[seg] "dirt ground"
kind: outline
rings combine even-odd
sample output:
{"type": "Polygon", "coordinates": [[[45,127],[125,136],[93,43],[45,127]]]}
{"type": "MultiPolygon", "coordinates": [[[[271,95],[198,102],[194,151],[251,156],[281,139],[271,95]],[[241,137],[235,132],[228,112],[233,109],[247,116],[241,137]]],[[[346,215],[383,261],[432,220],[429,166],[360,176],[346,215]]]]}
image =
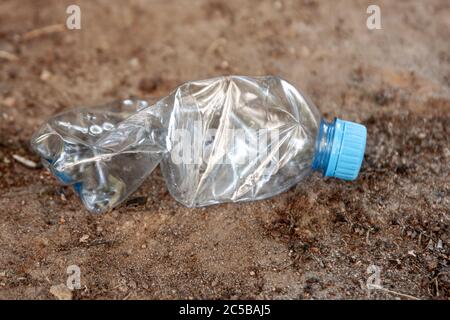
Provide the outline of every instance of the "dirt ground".
{"type": "Polygon", "coordinates": [[[67,283],[67,266],[78,265],[81,272],[81,288],[73,292],[73,299],[242,299],[366,299],[450,299],[450,293],[450,128],[450,3],[446,0],[414,1],[320,1],[316,0],[244,1],[103,0],[93,1],[1,0],[0,5],[0,299],[55,299],[53,286],[67,283]],[[255,75],[277,74],[306,91],[329,120],[335,116],[364,123],[369,128],[366,155],[360,177],[354,183],[322,179],[318,174],[311,176],[305,183],[269,200],[240,204],[227,204],[198,209],[186,209],[170,197],[158,169],[128,202],[110,213],[96,216],[86,212],[72,189],[60,186],[42,167],[33,169],[16,161],[17,155],[39,162],[28,146],[31,135],[43,121],[57,112],[75,106],[88,106],[128,97],[163,96],[181,82],[226,74],[255,75]],[[81,30],[65,30],[66,6],[76,3],[81,7],[81,30]],[[366,26],[368,4],[376,3],[381,7],[382,30],[369,30],[366,26]],[[379,273],[382,289],[368,291],[366,283],[379,273]]]}

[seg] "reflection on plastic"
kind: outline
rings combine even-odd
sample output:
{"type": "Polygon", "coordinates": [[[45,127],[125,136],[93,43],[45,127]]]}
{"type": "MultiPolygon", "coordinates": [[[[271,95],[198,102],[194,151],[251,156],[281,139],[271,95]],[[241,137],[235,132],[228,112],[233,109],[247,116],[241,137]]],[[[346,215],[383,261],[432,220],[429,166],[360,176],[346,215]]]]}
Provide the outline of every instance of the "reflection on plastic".
{"type": "Polygon", "coordinates": [[[46,167],[64,184],[73,185],[88,210],[97,213],[114,208],[136,190],[159,163],[169,191],[176,200],[189,207],[202,206],[226,202],[235,202],[262,199],[281,193],[296,184],[314,169],[321,171],[326,176],[334,176],[348,180],[356,179],[364,152],[366,134],[364,126],[337,119],[330,124],[323,121],[317,109],[305,96],[284,80],[274,76],[258,77],[229,76],[185,83],[170,94],[158,101],[126,100],[98,107],[77,109],[57,115],[41,127],[32,138],[32,147],[40,154],[46,167]]]}

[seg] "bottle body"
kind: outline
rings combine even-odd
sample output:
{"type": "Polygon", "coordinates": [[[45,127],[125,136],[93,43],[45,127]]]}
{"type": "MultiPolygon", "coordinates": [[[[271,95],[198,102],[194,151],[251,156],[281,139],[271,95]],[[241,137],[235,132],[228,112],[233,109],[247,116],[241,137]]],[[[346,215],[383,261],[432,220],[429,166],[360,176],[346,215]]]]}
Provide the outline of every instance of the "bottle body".
{"type": "MultiPolygon", "coordinates": [[[[230,76],[183,83],[169,95],[155,102],[127,100],[97,109],[85,109],[66,112],[53,118],[33,136],[32,145],[41,156],[45,164],[63,183],[73,185],[90,212],[104,212],[118,205],[137,189],[159,163],[169,191],[176,200],[189,207],[205,206],[217,203],[247,201],[268,198],[284,191],[298,183],[313,170],[322,171],[325,176],[332,176],[339,171],[344,180],[356,171],[347,166],[353,155],[342,153],[341,146],[355,147],[360,151],[360,146],[354,143],[353,136],[360,134],[346,122],[326,123],[313,103],[303,94],[286,81],[274,76],[256,77],[230,76]]],[[[361,163],[356,161],[357,171],[361,163]]]]}
{"type": "Polygon", "coordinates": [[[225,77],[193,82],[182,85],[174,93],[177,109],[172,111],[167,140],[171,142],[161,164],[161,168],[171,195],[188,207],[202,206],[219,203],[255,200],[271,197],[288,189],[299,182],[303,177],[311,172],[316,144],[316,139],[321,120],[318,110],[307,98],[287,82],[277,77],[225,77]]]}

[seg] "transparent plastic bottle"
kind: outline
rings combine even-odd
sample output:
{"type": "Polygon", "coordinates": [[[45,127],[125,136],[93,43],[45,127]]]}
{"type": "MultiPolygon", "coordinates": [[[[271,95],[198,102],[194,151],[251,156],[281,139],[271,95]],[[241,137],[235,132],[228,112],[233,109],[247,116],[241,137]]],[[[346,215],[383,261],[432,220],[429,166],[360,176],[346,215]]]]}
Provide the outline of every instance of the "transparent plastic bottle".
{"type": "Polygon", "coordinates": [[[352,180],[357,177],[364,156],[366,129],[362,125],[337,119],[330,123],[326,122],[309,99],[287,82],[275,76],[256,77],[230,76],[184,83],[169,95],[154,103],[141,100],[119,102],[99,108],[75,110],[57,116],[44,125],[33,137],[32,145],[53,173],[64,183],[73,185],[90,212],[103,212],[116,206],[134,192],[159,163],[171,195],[182,204],[191,207],[204,206],[218,203],[246,201],[268,198],[291,188],[314,170],[322,172],[324,176],[352,180]]]}

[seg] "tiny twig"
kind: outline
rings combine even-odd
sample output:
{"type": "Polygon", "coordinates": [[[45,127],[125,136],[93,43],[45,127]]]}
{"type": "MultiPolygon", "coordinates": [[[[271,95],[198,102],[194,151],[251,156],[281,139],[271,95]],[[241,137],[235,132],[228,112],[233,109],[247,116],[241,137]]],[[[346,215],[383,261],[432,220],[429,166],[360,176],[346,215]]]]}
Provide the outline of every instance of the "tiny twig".
{"type": "Polygon", "coordinates": [[[373,286],[373,288],[379,290],[383,291],[400,296],[414,300],[420,300],[419,298],[406,294],[402,293],[387,289],[383,287],[379,286],[373,286]]]}
{"type": "Polygon", "coordinates": [[[49,186],[41,185],[43,184],[39,184],[31,187],[21,188],[16,188],[8,193],[2,195],[1,197],[4,198],[9,198],[26,196],[35,194],[39,194],[47,192],[49,190],[53,190],[53,188],[49,186]]]}
{"type": "Polygon", "coordinates": [[[65,31],[65,26],[62,24],[53,24],[55,25],[51,25],[40,28],[27,32],[22,35],[22,40],[26,41],[34,39],[42,36],[65,31]]]}
{"type": "Polygon", "coordinates": [[[436,292],[436,296],[439,297],[439,288],[438,281],[438,277],[435,278],[436,292]]]}
{"type": "Polygon", "coordinates": [[[29,168],[33,168],[34,169],[38,168],[38,164],[37,163],[22,156],[15,154],[11,157],[19,163],[29,168]]]}
{"type": "Polygon", "coordinates": [[[133,292],[128,292],[123,298],[123,300],[128,300],[132,293],[133,292]]]}
{"type": "Polygon", "coordinates": [[[115,240],[98,239],[97,239],[95,240],[94,240],[90,243],[88,244],[89,248],[90,246],[105,245],[109,245],[115,243],[115,240]]]}
{"type": "Polygon", "coordinates": [[[369,240],[370,233],[372,229],[370,227],[367,231],[366,236],[366,242],[369,246],[370,244],[370,238],[369,240]]]}

